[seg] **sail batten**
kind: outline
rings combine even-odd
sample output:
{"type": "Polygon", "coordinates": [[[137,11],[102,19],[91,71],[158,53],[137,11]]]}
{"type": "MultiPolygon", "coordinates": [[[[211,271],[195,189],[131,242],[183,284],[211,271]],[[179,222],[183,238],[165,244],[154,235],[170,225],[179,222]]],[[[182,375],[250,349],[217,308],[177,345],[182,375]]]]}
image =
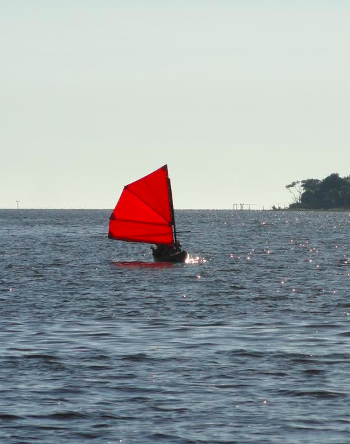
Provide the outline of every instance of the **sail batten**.
{"type": "Polygon", "coordinates": [[[166,222],[168,221],[163,217],[163,215],[159,213],[156,209],[152,208],[148,203],[144,201],[131,190],[130,190],[127,185],[125,188],[137,198],[141,201],[156,213],[166,222]]]}
{"type": "Polygon", "coordinates": [[[174,233],[173,228],[174,224],[173,209],[171,206],[171,190],[169,186],[168,173],[167,165],[136,181],[125,186],[114,210],[110,217],[109,232],[109,237],[113,239],[134,242],[140,242],[156,244],[162,244],[174,246],[174,233]]]}
{"type": "Polygon", "coordinates": [[[134,223],[146,225],[159,226],[171,226],[171,223],[161,223],[142,221],[143,222],[133,220],[113,218],[112,220],[129,223],[134,223]]]}

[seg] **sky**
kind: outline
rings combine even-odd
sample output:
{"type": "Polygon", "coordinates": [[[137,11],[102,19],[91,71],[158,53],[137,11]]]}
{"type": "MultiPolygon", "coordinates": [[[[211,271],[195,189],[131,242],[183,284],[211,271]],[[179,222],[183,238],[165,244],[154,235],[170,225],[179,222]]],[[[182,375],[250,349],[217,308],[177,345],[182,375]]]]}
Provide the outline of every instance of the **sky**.
{"type": "Polygon", "coordinates": [[[335,172],[343,176],[350,175],[350,1],[344,0],[0,0],[0,208],[15,208],[17,198],[22,208],[114,208],[124,185],[137,179],[168,163],[176,209],[231,209],[234,203],[256,204],[252,208],[269,208],[273,205],[287,205],[293,200],[285,186],[295,180],[324,177],[335,172]]]}

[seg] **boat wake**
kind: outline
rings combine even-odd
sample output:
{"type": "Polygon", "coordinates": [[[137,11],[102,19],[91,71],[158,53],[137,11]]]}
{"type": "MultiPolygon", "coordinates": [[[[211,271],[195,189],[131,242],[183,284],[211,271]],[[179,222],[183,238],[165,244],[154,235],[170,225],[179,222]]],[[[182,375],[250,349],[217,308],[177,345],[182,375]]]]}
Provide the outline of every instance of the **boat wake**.
{"type": "Polygon", "coordinates": [[[207,260],[205,258],[198,256],[189,256],[185,262],[187,264],[200,264],[207,263],[207,260]]]}

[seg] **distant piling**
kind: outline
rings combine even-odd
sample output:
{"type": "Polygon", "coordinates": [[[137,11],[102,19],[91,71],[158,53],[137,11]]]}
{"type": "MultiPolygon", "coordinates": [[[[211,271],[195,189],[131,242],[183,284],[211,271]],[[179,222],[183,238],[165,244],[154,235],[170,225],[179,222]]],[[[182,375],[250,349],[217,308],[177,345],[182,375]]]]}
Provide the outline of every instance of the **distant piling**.
{"type": "Polygon", "coordinates": [[[238,210],[251,210],[252,205],[253,206],[255,206],[258,204],[244,203],[234,203],[233,206],[233,210],[237,211],[238,210]]]}

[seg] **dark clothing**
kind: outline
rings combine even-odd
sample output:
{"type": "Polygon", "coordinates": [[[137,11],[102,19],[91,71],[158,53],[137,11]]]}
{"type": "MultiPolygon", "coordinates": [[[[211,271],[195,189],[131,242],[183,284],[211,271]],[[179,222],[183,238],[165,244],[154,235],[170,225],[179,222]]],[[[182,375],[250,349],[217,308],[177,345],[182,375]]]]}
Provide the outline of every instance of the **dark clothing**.
{"type": "Polygon", "coordinates": [[[173,247],[166,245],[162,244],[160,245],[156,245],[156,248],[152,247],[154,246],[151,247],[152,249],[153,256],[158,258],[168,254],[170,254],[174,253],[175,249],[173,247]]]}

